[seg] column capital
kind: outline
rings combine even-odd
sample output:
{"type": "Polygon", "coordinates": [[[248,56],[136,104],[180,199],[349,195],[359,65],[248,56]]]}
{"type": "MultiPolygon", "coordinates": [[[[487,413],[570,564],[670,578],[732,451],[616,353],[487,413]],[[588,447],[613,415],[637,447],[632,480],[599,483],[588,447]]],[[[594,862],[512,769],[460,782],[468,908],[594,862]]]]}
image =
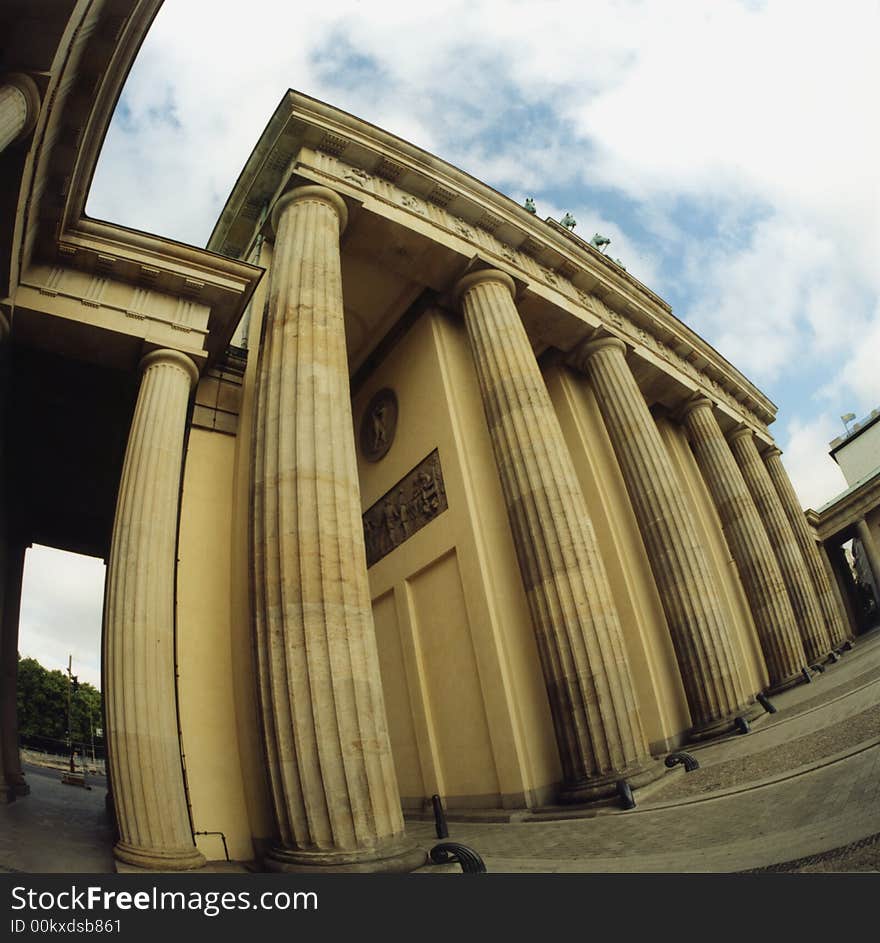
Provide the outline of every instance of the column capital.
{"type": "Polygon", "coordinates": [[[753,438],[753,432],[748,426],[740,425],[726,435],[727,440],[731,443],[747,437],[753,438]]]}
{"type": "Polygon", "coordinates": [[[781,457],[783,453],[775,444],[762,452],[762,458],[767,459],[775,457],[781,457]]]}
{"type": "Polygon", "coordinates": [[[462,299],[465,293],[480,284],[487,282],[496,282],[507,288],[513,300],[516,295],[516,286],[512,277],[503,271],[496,269],[484,269],[464,275],[456,284],[453,289],[453,297],[456,305],[460,305],[462,299]]]}
{"type": "Polygon", "coordinates": [[[183,353],[169,348],[163,348],[151,352],[144,356],[139,364],[141,376],[150,367],[157,363],[167,363],[178,366],[186,372],[190,379],[190,389],[198,383],[200,374],[198,367],[190,357],[183,353]]]}
{"type": "Polygon", "coordinates": [[[586,372],[588,363],[598,351],[607,349],[618,350],[625,355],[627,345],[619,338],[610,335],[585,341],[576,347],[569,358],[570,362],[579,370],[586,372]]]}
{"type": "Polygon", "coordinates": [[[714,405],[713,401],[701,393],[695,393],[686,400],[679,410],[679,418],[683,420],[691,413],[698,409],[704,408],[713,409],[714,405]]]}
{"type": "Polygon", "coordinates": [[[15,137],[13,143],[24,139],[35,127],[40,108],[41,100],[39,89],[31,76],[20,72],[4,74],[0,79],[0,86],[10,86],[18,89],[25,98],[26,106],[26,113],[24,124],[15,137]]]}
{"type": "Polygon", "coordinates": [[[275,203],[271,212],[271,221],[273,230],[277,233],[281,211],[298,202],[305,201],[312,201],[323,202],[335,210],[339,221],[339,234],[341,235],[346,227],[348,219],[348,208],[343,198],[335,190],[319,185],[304,185],[293,189],[283,194],[275,203]]]}

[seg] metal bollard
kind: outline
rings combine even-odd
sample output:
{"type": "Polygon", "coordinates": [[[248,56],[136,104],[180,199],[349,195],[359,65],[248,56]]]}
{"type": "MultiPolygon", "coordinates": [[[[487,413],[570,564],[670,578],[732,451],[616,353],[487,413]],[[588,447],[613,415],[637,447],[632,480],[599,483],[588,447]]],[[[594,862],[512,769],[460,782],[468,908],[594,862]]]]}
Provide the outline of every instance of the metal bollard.
{"type": "Polygon", "coordinates": [[[750,732],[750,727],[748,722],[745,717],[740,716],[735,719],[735,726],[740,734],[746,734],[750,732]]]}
{"type": "Polygon", "coordinates": [[[619,780],[617,783],[617,791],[621,801],[621,805],[624,810],[629,810],[635,808],[636,804],[630,784],[625,780],[619,780]]]}
{"type": "Polygon", "coordinates": [[[447,838],[449,834],[446,816],[439,795],[432,795],[432,803],[435,822],[436,838],[447,838]]]}
{"type": "Polygon", "coordinates": [[[670,754],[666,757],[664,762],[666,767],[671,769],[679,764],[683,764],[686,772],[690,772],[699,768],[699,763],[693,755],[684,751],[677,751],[670,754]]]}
{"type": "Polygon", "coordinates": [[[478,853],[466,845],[454,842],[437,844],[430,850],[429,855],[431,862],[437,864],[443,864],[453,862],[457,862],[461,865],[462,873],[487,873],[486,866],[478,853]]]}
{"type": "Polygon", "coordinates": [[[757,693],[756,699],[767,713],[773,714],[777,712],[777,710],[767,696],[762,693],[757,693]]]}

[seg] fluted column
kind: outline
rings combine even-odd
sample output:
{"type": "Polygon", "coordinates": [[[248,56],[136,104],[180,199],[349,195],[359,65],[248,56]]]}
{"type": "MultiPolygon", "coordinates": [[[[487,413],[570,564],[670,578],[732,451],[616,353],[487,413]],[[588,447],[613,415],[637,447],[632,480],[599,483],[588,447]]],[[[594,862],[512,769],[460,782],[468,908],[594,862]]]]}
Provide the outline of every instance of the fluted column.
{"type": "Polygon", "coordinates": [[[870,528],[865,519],[861,519],[857,524],[857,529],[858,537],[862,545],[873,576],[875,586],[880,593],[880,556],[874,536],[870,528]]]}
{"type": "Polygon", "coordinates": [[[684,405],[681,419],[688,433],[695,458],[714,501],[730,551],[738,570],[743,588],[748,600],[769,675],[771,691],[778,691],[799,682],[806,659],[794,614],[778,564],[752,498],[715,416],[711,401],[705,397],[696,397],[684,405]]]}
{"type": "Polygon", "coordinates": [[[628,492],[649,559],[672,639],[693,723],[692,736],[697,738],[715,735],[732,728],[737,716],[746,712],[749,699],[744,691],[720,600],[696,528],[660,433],[625,358],[625,344],[618,339],[607,337],[586,344],[576,354],[580,366],[589,374],[628,492]]]}
{"type": "Polygon", "coordinates": [[[847,560],[844,548],[838,543],[824,543],[823,547],[824,553],[829,564],[831,573],[838,591],[838,597],[847,617],[847,626],[848,638],[852,639],[860,630],[862,621],[856,607],[855,598],[855,584],[853,572],[847,560]]]}
{"type": "MultiPolygon", "coordinates": [[[[18,751],[16,715],[17,651],[17,612],[15,637],[11,637],[13,596],[16,603],[20,597],[21,581],[21,566],[15,566],[23,561],[24,548],[14,547],[9,533],[8,515],[4,507],[2,517],[4,529],[0,531],[0,539],[5,545],[5,569],[0,575],[3,582],[0,586],[0,803],[13,802],[17,794],[24,794],[27,790],[22,777],[20,788],[16,789],[15,767],[20,771],[18,751]]],[[[4,311],[0,308],[0,460],[0,501],[6,501],[6,436],[5,409],[8,399],[8,348],[6,342],[9,332],[9,325],[4,311]]]]}
{"type": "Polygon", "coordinates": [[[284,195],[275,205],[272,217],[276,235],[264,337],[258,377],[253,494],[253,569],[258,665],[264,739],[280,842],[270,853],[266,865],[273,870],[410,870],[426,860],[406,839],[386,720],[365,555],[345,341],[339,241],[348,214],[342,197],[325,187],[303,186],[284,195]]]}
{"type": "Polygon", "coordinates": [[[759,454],[751,431],[744,427],[735,431],[728,437],[733,454],[749,488],[775,554],[788,592],[808,661],[812,664],[827,655],[831,647],[829,638],[811,579],[793,531],[767,469],[759,454]]]}
{"type": "Polygon", "coordinates": [[[36,85],[29,75],[21,73],[13,73],[3,77],[0,81],[0,154],[8,146],[21,140],[27,136],[35,125],[40,106],[40,96],[36,85]]]}
{"type": "Polygon", "coordinates": [[[781,451],[775,446],[764,453],[763,458],[803,557],[815,591],[831,646],[837,648],[848,636],[844,620],[817,546],[794,488],[781,460],[781,451]]]}
{"type": "Polygon", "coordinates": [[[22,771],[18,738],[17,701],[18,640],[23,570],[26,547],[23,543],[13,543],[8,544],[3,601],[2,622],[0,626],[0,802],[4,794],[10,799],[28,794],[30,790],[22,771]]]}
{"type": "Polygon", "coordinates": [[[176,708],[174,622],[177,525],[184,437],[189,394],[199,375],[194,362],[180,352],[164,349],[148,354],[141,363],[142,376],[121,476],[108,568],[104,621],[105,704],[109,761],[120,838],[113,852],[119,860],[141,867],[162,870],[184,870],[203,866],[204,858],[194,845],[184,787],[176,708]]]}
{"type": "Polygon", "coordinates": [[[513,300],[515,287],[508,275],[493,269],[466,275],[455,288],[465,320],[519,564],[533,620],[563,771],[562,801],[588,801],[614,792],[616,781],[625,778],[637,785],[660,774],[651,760],[643,732],[620,624],[576,473],[531,346],[513,300]]]}
{"type": "Polygon", "coordinates": [[[848,570],[845,560],[841,559],[843,554],[842,546],[821,542],[819,548],[821,557],[835,596],[836,601],[844,618],[846,639],[851,640],[857,627],[857,622],[852,605],[849,586],[844,583],[845,576],[841,569],[841,565],[848,570]]]}

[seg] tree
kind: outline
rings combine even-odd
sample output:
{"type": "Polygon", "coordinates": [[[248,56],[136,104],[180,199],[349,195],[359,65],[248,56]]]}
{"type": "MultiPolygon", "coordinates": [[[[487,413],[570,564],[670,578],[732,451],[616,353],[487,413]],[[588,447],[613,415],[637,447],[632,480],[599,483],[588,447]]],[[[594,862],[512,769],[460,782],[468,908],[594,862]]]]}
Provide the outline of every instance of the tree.
{"type": "MultiPolygon", "coordinates": [[[[46,737],[61,741],[67,740],[68,715],[67,711],[68,679],[65,673],[59,670],[47,670],[35,658],[22,658],[19,654],[18,670],[17,705],[19,732],[22,737],[33,736],[46,737]]],[[[93,685],[81,681],[72,697],[71,712],[72,737],[75,742],[90,743],[90,715],[93,728],[102,726],[102,695],[93,685]]]]}

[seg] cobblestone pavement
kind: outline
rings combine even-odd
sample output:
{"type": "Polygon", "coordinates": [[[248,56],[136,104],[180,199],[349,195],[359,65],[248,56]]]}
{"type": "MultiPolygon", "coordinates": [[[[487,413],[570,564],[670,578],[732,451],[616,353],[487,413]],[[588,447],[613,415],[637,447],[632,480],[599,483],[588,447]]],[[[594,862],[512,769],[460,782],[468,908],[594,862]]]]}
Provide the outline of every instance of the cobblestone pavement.
{"type": "Polygon", "coordinates": [[[680,799],[745,785],[805,766],[866,743],[880,740],[880,704],[849,718],[802,737],[769,747],[761,751],[704,767],[674,781],[651,796],[651,804],[663,803],[666,799],[680,799]]]}
{"type": "MultiPolygon", "coordinates": [[[[680,803],[662,808],[608,813],[591,818],[560,822],[491,824],[449,824],[450,839],[470,845],[482,855],[490,871],[615,872],[726,872],[754,869],[835,849],[880,831],[880,744],[799,775],[719,797],[680,803]]],[[[409,834],[430,845],[432,838],[432,824],[414,823],[409,834]]]]}
{"type": "Polygon", "coordinates": [[[840,848],[788,862],[753,870],[749,873],[808,873],[877,872],[880,868],[880,833],[879,833],[840,848]]]}

